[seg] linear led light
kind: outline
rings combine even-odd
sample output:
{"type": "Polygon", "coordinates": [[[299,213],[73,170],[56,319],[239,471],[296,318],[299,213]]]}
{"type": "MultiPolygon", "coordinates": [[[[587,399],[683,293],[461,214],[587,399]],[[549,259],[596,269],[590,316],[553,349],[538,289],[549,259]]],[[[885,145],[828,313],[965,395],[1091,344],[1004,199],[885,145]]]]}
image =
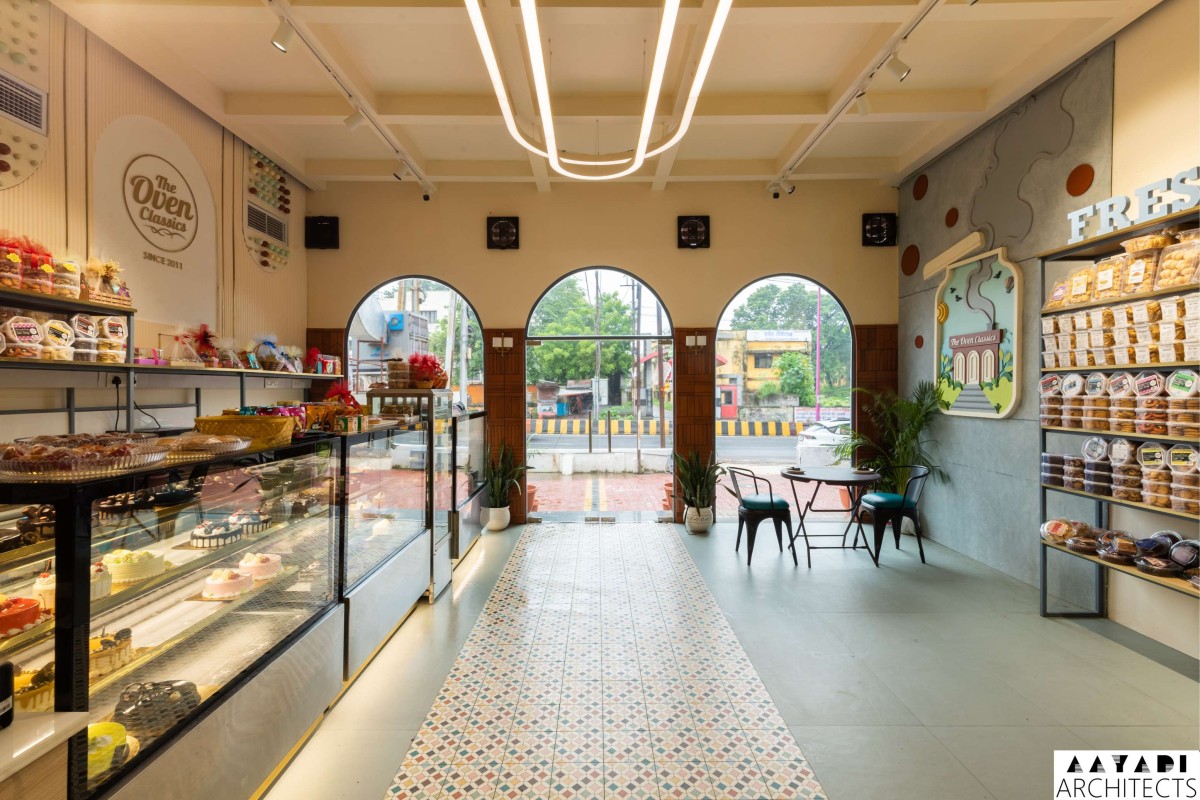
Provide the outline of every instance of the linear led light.
{"type": "Polygon", "coordinates": [[[645,159],[661,154],[678,143],[688,130],[718,42],[733,0],[719,0],[695,73],[679,125],[670,138],[652,150],[647,148],[679,7],[679,0],[668,0],[664,8],[637,149],[633,158],[601,159],[577,159],[558,156],[549,99],[549,93],[534,0],[522,0],[522,14],[547,147],[543,149],[528,139],[519,128],[504,83],[478,0],[464,0],[508,133],[526,150],[548,159],[555,171],[566,176],[584,180],[610,180],[630,174],[640,168],[645,159]],[[632,165],[621,171],[604,175],[585,175],[566,171],[561,164],[599,167],[632,165]]]}

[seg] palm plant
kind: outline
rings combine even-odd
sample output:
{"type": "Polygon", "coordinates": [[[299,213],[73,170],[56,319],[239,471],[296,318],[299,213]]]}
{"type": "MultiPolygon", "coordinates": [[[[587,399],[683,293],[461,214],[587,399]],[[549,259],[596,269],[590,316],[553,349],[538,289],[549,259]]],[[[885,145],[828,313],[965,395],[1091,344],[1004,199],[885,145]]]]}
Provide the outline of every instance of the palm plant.
{"type": "Polygon", "coordinates": [[[717,464],[711,455],[706,462],[698,452],[693,450],[685,456],[675,453],[676,475],[685,505],[695,509],[705,509],[712,508],[715,502],[716,485],[721,475],[725,474],[724,468],[717,464]]]}
{"type": "MultiPolygon", "coordinates": [[[[877,434],[875,440],[856,430],[834,449],[838,459],[853,459],[857,453],[859,466],[872,469],[889,468],[917,465],[928,467],[936,480],[947,481],[948,473],[934,461],[933,451],[937,444],[930,434],[930,428],[940,412],[940,396],[936,383],[923,381],[916,385],[909,397],[905,398],[889,390],[877,392],[858,389],[870,398],[864,409],[877,434]]],[[[902,469],[884,473],[880,490],[901,492],[907,484],[909,475],[902,469]]]]}
{"type": "Polygon", "coordinates": [[[511,489],[521,493],[520,480],[526,469],[524,465],[517,464],[514,450],[506,444],[501,443],[496,459],[493,459],[490,446],[485,450],[483,480],[487,490],[489,508],[508,508],[511,489]]]}

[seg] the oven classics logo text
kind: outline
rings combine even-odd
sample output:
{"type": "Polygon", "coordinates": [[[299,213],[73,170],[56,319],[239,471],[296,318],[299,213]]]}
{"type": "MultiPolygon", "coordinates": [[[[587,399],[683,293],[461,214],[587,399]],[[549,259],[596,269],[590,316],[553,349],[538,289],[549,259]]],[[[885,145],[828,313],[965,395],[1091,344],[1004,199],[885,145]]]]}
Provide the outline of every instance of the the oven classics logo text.
{"type": "Polygon", "coordinates": [[[145,240],[155,247],[168,252],[179,252],[190,246],[196,235],[198,221],[195,198],[186,180],[171,163],[156,155],[141,155],[129,163],[124,176],[124,200],[131,220],[145,240]]]}
{"type": "Polygon", "coordinates": [[[1174,800],[1181,798],[1200,798],[1200,751],[1054,751],[1054,799],[1059,800],[1091,800],[1096,797],[1108,800],[1167,798],[1174,800]]]}

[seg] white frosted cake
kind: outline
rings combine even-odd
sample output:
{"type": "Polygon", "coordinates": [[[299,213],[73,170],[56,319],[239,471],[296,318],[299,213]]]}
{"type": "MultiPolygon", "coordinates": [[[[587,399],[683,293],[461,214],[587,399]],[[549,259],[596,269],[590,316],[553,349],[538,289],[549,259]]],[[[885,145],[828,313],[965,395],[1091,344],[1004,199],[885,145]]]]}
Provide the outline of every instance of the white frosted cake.
{"type": "Polygon", "coordinates": [[[46,613],[53,614],[55,610],[56,590],[56,577],[53,573],[43,572],[34,580],[33,595],[39,602],[46,613]]]}
{"type": "Polygon", "coordinates": [[[211,599],[228,599],[236,597],[253,588],[254,579],[247,573],[231,569],[218,569],[205,579],[203,597],[211,599]]]}
{"type": "Polygon", "coordinates": [[[113,583],[117,584],[138,582],[162,574],[165,570],[165,562],[162,555],[149,551],[132,551],[119,549],[106,554],[102,560],[102,565],[108,569],[113,583]]]}
{"type": "Polygon", "coordinates": [[[256,580],[266,580],[278,574],[281,568],[281,555],[269,553],[248,553],[239,561],[238,570],[246,573],[256,580]]]}
{"type": "Polygon", "coordinates": [[[102,562],[98,562],[90,568],[90,596],[92,600],[100,599],[111,594],[112,588],[112,575],[102,562]]]}

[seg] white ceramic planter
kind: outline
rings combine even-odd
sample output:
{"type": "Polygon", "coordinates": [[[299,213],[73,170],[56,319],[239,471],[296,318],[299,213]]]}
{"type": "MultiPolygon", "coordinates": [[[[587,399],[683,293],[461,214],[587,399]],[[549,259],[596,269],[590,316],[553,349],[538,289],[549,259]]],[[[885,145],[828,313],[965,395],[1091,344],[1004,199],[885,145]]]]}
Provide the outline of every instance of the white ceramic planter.
{"type": "Polygon", "coordinates": [[[491,508],[485,507],[481,509],[481,521],[486,529],[492,531],[501,531],[507,528],[510,522],[510,511],[509,507],[497,508],[491,508]]]}
{"type": "Polygon", "coordinates": [[[713,512],[712,508],[699,509],[686,507],[684,517],[684,524],[689,533],[695,534],[708,532],[714,520],[713,512]]]}

